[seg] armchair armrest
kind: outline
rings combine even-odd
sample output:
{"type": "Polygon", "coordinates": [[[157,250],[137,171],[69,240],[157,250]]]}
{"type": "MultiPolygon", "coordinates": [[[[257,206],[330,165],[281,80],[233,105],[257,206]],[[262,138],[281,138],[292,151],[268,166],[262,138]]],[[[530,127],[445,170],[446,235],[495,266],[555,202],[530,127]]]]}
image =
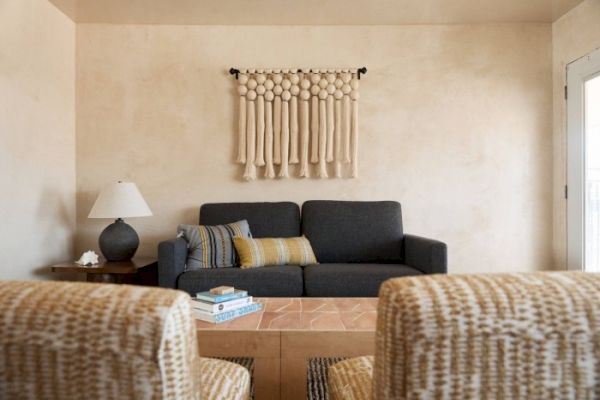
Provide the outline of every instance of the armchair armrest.
{"type": "Polygon", "coordinates": [[[184,272],[186,262],[188,253],[187,242],[182,238],[166,241],[159,243],[158,250],[158,283],[160,287],[177,289],[176,284],[178,276],[184,272]]]}
{"type": "Polygon", "coordinates": [[[438,241],[412,235],[404,235],[403,246],[404,261],[407,265],[417,269],[426,274],[443,274],[447,273],[447,247],[445,243],[438,241]]]}

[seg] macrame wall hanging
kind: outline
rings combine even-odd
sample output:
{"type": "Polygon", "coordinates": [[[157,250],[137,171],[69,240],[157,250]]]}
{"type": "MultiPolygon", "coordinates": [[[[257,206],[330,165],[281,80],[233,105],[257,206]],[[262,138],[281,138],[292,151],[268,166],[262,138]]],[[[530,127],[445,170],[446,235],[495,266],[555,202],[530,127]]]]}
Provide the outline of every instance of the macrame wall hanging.
{"type": "Polygon", "coordinates": [[[305,69],[301,70],[287,69],[254,69],[240,70],[232,68],[229,72],[237,78],[239,99],[238,149],[236,161],[245,165],[243,177],[248,182],[262,176],[269,179],[295,176],[305,178],[313,176],[320,178],[337,177],[358,177],[358,121],[359,79],[367,71],[365,67],[358,69],[305,69]]]}

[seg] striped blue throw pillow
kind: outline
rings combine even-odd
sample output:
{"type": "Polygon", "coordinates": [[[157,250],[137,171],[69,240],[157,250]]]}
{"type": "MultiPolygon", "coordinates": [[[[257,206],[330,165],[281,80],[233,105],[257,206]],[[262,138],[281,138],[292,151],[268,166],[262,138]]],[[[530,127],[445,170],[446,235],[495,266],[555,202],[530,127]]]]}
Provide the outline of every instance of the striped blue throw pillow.
{"type": "Polygon", "coordinates": [[[188,256],[186,269],[190,270],[208,268],[215,268],[232,267],[236,265],[237,261],[236,253],[233,241],[233,237],[252,238],[248,223],[245,219],[231,224],[210,226],[198,225],[178,225],[178,233],[188,242],[188,256]]]}

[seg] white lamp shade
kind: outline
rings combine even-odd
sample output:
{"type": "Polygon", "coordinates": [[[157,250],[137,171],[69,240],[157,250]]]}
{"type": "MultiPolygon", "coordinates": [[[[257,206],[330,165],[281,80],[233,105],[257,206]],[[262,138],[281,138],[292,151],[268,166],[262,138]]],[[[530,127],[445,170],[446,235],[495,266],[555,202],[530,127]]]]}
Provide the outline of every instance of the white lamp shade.
{"type": "Polygon", "coordinates": [[[152,212],[135,184],[128,182],[119,182],[109,186],[102,190],[90,212],[87,218],[124,218],[152,216],[152,212]]]}

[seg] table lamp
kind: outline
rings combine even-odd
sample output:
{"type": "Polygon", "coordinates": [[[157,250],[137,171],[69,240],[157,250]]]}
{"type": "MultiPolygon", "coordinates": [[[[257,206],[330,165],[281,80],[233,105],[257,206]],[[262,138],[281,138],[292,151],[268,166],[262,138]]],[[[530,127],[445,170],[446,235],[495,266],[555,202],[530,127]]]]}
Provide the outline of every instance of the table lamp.
{"type": "Polygon", "coordinates": [[[116,218],[115,222],[104,229],[99,238],[99,246],[102,253],[108,261],[128,261],[133,257],[139,245],[139,238],[135,230],[129,225],[124,222],[123,218],[153,216],[151,211],[137,187],[134,183],[119,181],[103,189],[99,195],[90,212],[87,218],[116,218]]]}

